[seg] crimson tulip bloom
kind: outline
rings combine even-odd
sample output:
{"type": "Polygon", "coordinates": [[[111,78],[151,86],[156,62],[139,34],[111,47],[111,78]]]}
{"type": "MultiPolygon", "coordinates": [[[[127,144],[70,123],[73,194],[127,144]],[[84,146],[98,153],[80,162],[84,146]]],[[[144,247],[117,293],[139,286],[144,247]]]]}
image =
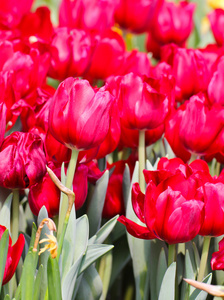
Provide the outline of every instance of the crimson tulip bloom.
{"type": "Polygon", "coordinates": [[[153,78],[141,77],[132,73],[130,73],[123,76],[112,77],[108,79],[109,88],[117,98],[120,111],[121,121],[121,125],[129,129],[147,130],[159,127],[164,121],[170,111],[172,104],[172,96],[173,82],[172,78],[164,77],[159,80],[153,78]]]}
{"type": "MultiPolygon", "coordinates": [[[[59,214],[60,196],[61,192],[51,179],[47,172],[42,180],[35,184],[30,187],[28,198],[29,203],[32,213],[37,216],[42,206],[46,207],[49,217],[51,218],[59,214]]],[[[75,194],[75,209],[77,210],[82,207],[86,199],[88,190],[88,183],[87,179],[88,171],[88,167],[84,165],[78,165],[75,173],[72,185],[73,187],[73,191],[75,194]]],[[[61,174],[61,168],[53,169],[53,171],[60,180],[61,174]]]]}
{"type": "MultiPolygon", "coordinates": [[[[10,235],[9,238],[8,253],[7,255],[5,268],[4,272],[2,285],[6,284],[12,277],[15,272],[16,269],[19,261],[22,254],[23,249],[25,244],[25,239],[23,235],[24,234],[20,234],[16,242],[12,247],[12,241],[10,235]]],[[[6,227],[1,225],[0,226],[0,240],[2,236],[6,229],[6,227]]]]}
{"type": "Polygon", "coordinates": [[[39,181],[44,175],[46,171],[46,161],[45,154],[43,150],[43,142],[41,138],[37,135],[30,133],[15,132],[5,138],[0,148],[0,185],[7,188],[13,189],[18,188],[22,189],[27,188],[39,181]]]}
{"type": "Polygon", "coordinates": [[[91,50],[91,41],[89,35],[85,31],[76,29],[72,30],[66,27],[56,28],[52,39],[51,46],[51,62],[48,74],[51,77],[59,80],[63,80],[70,76],[82,76],[90,62],[91,50]]]}
{"type": "Polygon", "coordinates": [[[164,45],[170,43],[174,43],[178,45],[182,46],[189,36],[193,28],[193,15],[195,8],[195,3],[189,3],[186,1],[181,1],[177,4],[170,2],[165,1],[161,7],[151,29],[151,33],[154,40],[161,45],[164,45]]]}
{"type": "Polygon", "coordinates": [[[208,69],[206,61],[203,55],[199,50],[195,49],[190,49],[180,48],[172,43],[161,48],[161,60],[171,65],[172,69],[172,73],[176,80],[176,100],[182,101],[197,93],[201,91],[206,91],[210,78],[210,73],[208,69]]]}
{"type": "Polygon", "coordinates": [[[68,78],[60,84],[56,92],[51,100],[51,104],[49,114],[49,129],[51,133],[57,140],[65,145],[69,148],[75,148],[81,150],[85,150],[99,146],[101,142],[105,139],[109,129],[110,115],[109,115],[113,97],[103,86],[101,89],[95,90],[92,88],[87,80],[81,80],[72,78],[68,78]]]}
{"type": "Polygon", "coordinates": [[[215,252],[212,254],[211,265],[212,270],[224,270],[224,237],[219,243],[219,251],[215,252]]]}
{"type": "Polygon", "coordinates": [[[156,16],[164,0],[130,0],[128,1],[124,0],[120,0],[119,4],[115,10],[115,21],[123,28],[127,29],[136,33],[141,33],[145,32],[149,29],[152,22],[156,16]]]}
{"type": "Polygon", "coordinates": [[[223,107],[224,105],[224,98],[223,85],[224,73],[223,69],[224,65],[224,57],[222,56],[219,61],[217,65],[217,70],[214,72],[210,82],[208,86],[208,93],[209,99],[212,104],[217,103],[222,105],[223,107]]]}
{"type": "Polygon", "coordinates": [[[120,222],[126,225],[128,232],[138,238],[149,239],[157,238],[165,241],[170,244],[190,241],[197,235],[201,227],[204,202],[195,198],[198,188],[210,177],[208,173],[208,168],[205,162],[196,161],[191,165],[186,165],[179,159],[168,160],[164,158],[159,163],[157,171],[144,171],[147,186],[145,196],[141,191],[138,183],[134,183],[132,190],[132,200],[134,211],[139,219],[146,227],[137,224],[122,216],[119,219],[120,222]]]}
{"type": "Polygon", "coordinates": [[[212,11],[208,16],[211,26],[212,31],[215,39],[218,45],[218,46],[222,47],[224,44],[224,35],[223,31],[224,21],[224,10],[222,9],[216,9],[212,11]]]}

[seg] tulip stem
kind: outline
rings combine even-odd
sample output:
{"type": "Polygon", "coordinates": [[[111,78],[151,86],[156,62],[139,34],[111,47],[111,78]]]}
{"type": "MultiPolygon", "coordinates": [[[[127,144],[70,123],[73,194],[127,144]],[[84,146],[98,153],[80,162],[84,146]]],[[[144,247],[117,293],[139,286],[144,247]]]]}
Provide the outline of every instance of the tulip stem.
{"type": "Polygon", "coordinates": [[[139,131],[139,143],[138,150],[139,168],[139,184],[140,188],[143,193],[145,192],[145,181],[143,171],[145,168],[145,132],[143,131],[139,131]]]}
{"type": "MultiPolygon", "coordinates": [[[[77,160],[79,152],[78,150],[74,149],[73,148],[70,161],[68,166],[67,173],[66,183],[65,184],[66,188],[71,189],[76,167],[77,160]]],[[[63,226],[66,215],[66,213],[68,209],[68,199],[66,195],[64,193],[63,196],[61,200],[62,202],[60,206],[59,218],[58,225],[58,233],[57,237],[59,241],[59,239],[63,229],[63,226]]]]}
{"type": "Polygon", "coordinates": [[[17,240],[18,238],[19,226],[19,189],[13,189],[13,193],[12,210],[12,241],[13,245],[17,240]]]}
{"type": "Polygon", "coordinates": [[[168,249],[168,267],[175,261],[176,253],[176,244],[169,244],[168,249]]]}
{"type": "Polygon", "coordinates": [[[201,258],[199,270],[198,276],[197,280],[200,281],[202,281],[204,277],[205,270],[206,268],[208,255],[209,249],[211,238],[210,236],[205,236],[204,239],[203,245],[201,258]]]}

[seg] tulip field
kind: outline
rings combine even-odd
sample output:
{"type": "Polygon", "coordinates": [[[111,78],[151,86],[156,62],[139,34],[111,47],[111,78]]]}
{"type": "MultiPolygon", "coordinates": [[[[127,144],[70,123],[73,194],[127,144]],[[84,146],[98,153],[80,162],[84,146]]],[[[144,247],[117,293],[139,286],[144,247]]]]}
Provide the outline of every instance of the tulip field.
{"type": "Polygon", "coordinates": [[[212,300],[224,299],[224,0],[40,0],[0,0],[0,300],[212,300]]]}

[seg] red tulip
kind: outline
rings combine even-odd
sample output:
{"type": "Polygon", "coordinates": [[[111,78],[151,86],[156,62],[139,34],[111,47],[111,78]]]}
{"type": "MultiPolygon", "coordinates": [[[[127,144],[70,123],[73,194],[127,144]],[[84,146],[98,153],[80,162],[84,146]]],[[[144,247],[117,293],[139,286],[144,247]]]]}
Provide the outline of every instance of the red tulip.
{"type": "Polygon", "coordinates": [[[223,69],[224,65],[224,57],[222,56],[219,61],[217,65],[217,69],[214,73],[208,86],[208,93],[209,99],[212,104],[217,103],[222,104],[220,105],[224,106],[224,100],[223,85],[222,87],[224,77],[224,73],[223,69]]]}
{"type": "Polygon", "coordinates": [[[219,243],[219,251],[215,252],[212,254],[211,265],[212,270],[224,270],[224,237],[219,243]]]}
{"type": "Polygon", "coordinates": [[[62,0],[60,5],[59,16],[59,22],[60,26],[66,26],[70,28],[74,28],[87,30],[92,31],[102,31],[113,26],[114,22],[113,16],[114,14],[114,10],[117,4],[118,0],[110,0],[104,1],[100,0],[80,0],[76,1],[68,0],[62,0]]]}
{"type": "Polygon", "coordinates": [[[45,154],[43,150],[43,143],[42,139],[38,136],[34,134],[30,133],[15,132],[5,138],[0,148],[0,158],[1,162],[0,167],[0,185],[4,187],[12,189],[17,188],[23,189],[29,187],[37,182],[42,179],[46,171],[46,161],[45,154]]]}
{"type": "Polygon", "coordinates": [[[193,28],[193,15],[195,7],[195,3],[189,3],[186,1],[181,1],[177,4],[170,2],[165,1],[161,7],[159,11],[158,15],[154,20],[153,25],[150,31],[154,40],[161,45],[164,45],[170,43],[174,43],[178,45],[182,46],[189,36],[193,28]]]}
{"type": "Polygon", "coordinates": [[[205,59],[203,55],[199,50],[195,49],[190,49],[180,48],[173,44],[169,44],[161,48],[161,59],[167,63],[172,66],[172,73],[176,80],[176,97],[178,101],[182,101],[197,93],[201,91],[206,91],[210,78],[210,73],[207,66],[205,59]]]}
{"type": "Polygon", "coordinates": [[[125,0],[121,0],[115,11],[115,21],[123,28],[137,33],[141,33],[145,32],[149,29],[151,24],[153,25],[152,21],[153,21],[157,14],[164,0],[131,0],[127,1],[125,0]]]}
{"type": "MultiPolygon", "coordinates": [[[[7,283],[12,277],[15,272],[16,269],[19,261],[22,254],[23,249],[25,244],[25,239],[23,235],[24,234],[20,234],[16,242],[12,247],[12,241],[10,235],[9,238],[8,252],[7,256],[5,268],[3,277],[3,281],[2,283],[3,285],[7,283]]],[[[6,229],[6,227],[1,225],[0,226],[0,240],[2,236],[6,229]]]]}
{"type": "Polygon", "coordinates": [[[70,76],[82,76],[90,62],[91,50],[91,41],[89,35],[85,31],[76,29],[72,30],[66,27],[55,29],[51,44],[51,64],[48,73],[50,77],[60,80],[63,80],[70,76]]]}
{"type": "Polygon", "coordinates": [[[51,100],[51,105],[49,113],[49,129],[52,135],[60,142],[70,148],[75,148],[81,150],[85,150],[99,146],[101,142],[105,139],[109,129],[110,115],[110,110],[113,98],[111,94],[103,87],[95,91],[90,85],[88,81],[71,78],[68,78],[60,84],[56,92],[51,100]]]}
{"type": "Polygon", "coordinates": [[[212,31],[216,41],[219,47],[224,45],[224,35],[223,31],[224,21],[224,10],[222,9],[216,9],[212,11],[208,16],[211,26],[212,31]]]}
{"type": "Polygon", "coordinates": [[[156,238],[163,240],[170,244],[190,241],[197,235],[201,227],[203,214],[204,202],[195,198],[198,188],[209,178],[208,169],[205,165],[206,163],[198,161],[191,166],[186,165],[179,159],[170,160],[164,159],[159,163],[159,171],[144,171],[147,186],[145,196],[141,191],[138,183],[134,183],[132,190],[132,201],[134,210],[137,216],[146,227],[138,225],[122,216],[119,221],[126,225],[128,232],[136,237],[149,239],[156,238]]]}

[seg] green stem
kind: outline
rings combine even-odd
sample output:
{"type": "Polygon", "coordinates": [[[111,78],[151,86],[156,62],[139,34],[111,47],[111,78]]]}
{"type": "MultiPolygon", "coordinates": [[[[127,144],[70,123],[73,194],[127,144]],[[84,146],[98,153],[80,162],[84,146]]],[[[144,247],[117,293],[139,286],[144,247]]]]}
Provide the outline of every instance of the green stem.
{"type": "Polygon", "coordinates": [[[172,244],[168,246],[168,267],[175,261],[176,255],[176,244],[172,244]]]}
{"type": "Polygon", "coordinates": [[[12,244],[13,244],[17,241],[18,237],[19,227],[19,189],[13,189],[13,193],[12,210],[12,244]]]}
{"type": "MultiPolygon", "coordinates": [[[[78,150],[74,149],[73,148],[71,157],[67,171],[67,176],[65,186],[69,189],[71,189],[75,171],[76,167],[77,160],[79,152],[78,150]]],[[[63,226],[66,214],[68,207],[68,200],[67,196],[63,194],[63,196],[61,200],[62,201],[61,208],[59,213],[58,230],[57,238],[59,241],[60,237],[60,236],[63,230],[63,226]]]]}
{"type": "Polygon", "coordinates": [[[140,188],[143,193],[145,192],[145,181],[143,171],[145,168],[145,132],[143,131],[139,131],[139,143],[138,150],[139,168],[139,184],[140,188]]]}
{"type": "Polygon", "coordinates": [[[206,267],[207,263],[209,249],[211,238],[210,236],[205,236],[204,239],[202,252],[200,265],[199,270],[198,278],[197,279],[198,281],[202,281],[204,277],[206,267]]]}

